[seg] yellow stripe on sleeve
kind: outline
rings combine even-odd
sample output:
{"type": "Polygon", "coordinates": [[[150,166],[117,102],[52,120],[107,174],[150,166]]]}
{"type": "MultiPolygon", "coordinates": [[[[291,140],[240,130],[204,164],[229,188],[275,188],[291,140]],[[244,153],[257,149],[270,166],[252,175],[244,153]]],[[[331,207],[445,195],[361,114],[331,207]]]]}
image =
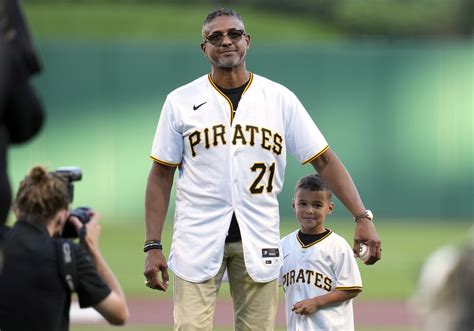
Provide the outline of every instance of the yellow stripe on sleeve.
{"type": "Polygon", "coordinates": [[[172,166],[177,167],[175,166],[180,166],[181,163],[172,163],[164,161],[152,156],[150,156],[151,159],[156,162],[167,166],[172,166]]]}
{"type": "Polygon", "coordinates": [[[302,165],[304,165],[311,162],[317,158],[321,155],[326,151],[329,149],[329,145],[328,145],[325,147],[319,152],[315,155],[311,157],[302,163],[302,165]]]}
{"type": "Polygon", "coordinates": [[[352,286],[350,287],[336,287],[335,290],[361,290],[364,288],[360,286],[352,286]]]}

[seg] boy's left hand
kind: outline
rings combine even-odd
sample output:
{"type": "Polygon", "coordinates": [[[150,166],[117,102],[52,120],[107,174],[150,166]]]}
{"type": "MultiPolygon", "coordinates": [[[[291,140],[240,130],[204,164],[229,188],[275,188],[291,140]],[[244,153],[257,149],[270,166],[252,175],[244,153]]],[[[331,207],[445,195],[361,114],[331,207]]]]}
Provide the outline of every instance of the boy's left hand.
{"type": "Polygon", "coordinates": [[[292,306],[292,311],[296,313],[297,314],[304,315],[308,315],[313,313],[319,309],[319,305],[317,300],[315,299],[317,298],[312,298],[310,299],[306,299],[296,303],[292,306]]]}

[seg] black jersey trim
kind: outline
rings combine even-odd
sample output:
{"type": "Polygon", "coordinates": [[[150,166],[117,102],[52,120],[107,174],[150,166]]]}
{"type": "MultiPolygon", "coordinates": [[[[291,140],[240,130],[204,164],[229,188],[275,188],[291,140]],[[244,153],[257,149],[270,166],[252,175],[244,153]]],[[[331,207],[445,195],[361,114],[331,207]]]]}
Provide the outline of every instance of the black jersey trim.
{"type": "Polygon", "coordinates": [[[307,245],[304,244],[300,239],[297,232],[296,236],[297,238],[297,239],[300,244],[302,248],[308,248],[320,242],[328,237],[333,231],[330,229],[328,229],[329,231],[326,235],[319,239],[307,245]]]}
{"type": "Polygon", "coordinates": [[[167,166],[180,166],[180,163],[172,163],[161,160],[153,156],[150,156],[151,159],[156,162],[167,166]]]}
{"type": "Polygon", "coordinates": [[[329,145],[328,145],[325,147],[319,152],[315,155],[311,157],[302,163],[302,165],[304,165],[311,162],[315,159],[319,157],[321,155],[326,151],[329,149],[329,145]]]}
{"type": "MultiPolygon", "coordinates": [[[[225,98],[228,103],[230,107],[231,124],[233,123],[234,115],[234,110],[232,102],[219,88],[213,81],[212,78],[211,73],[208,74],[208,79],[212,86],[225,98]]],[[[251,71],[250,74],[249,80],[246,87],[245,88],[242,93],[242,97],[245,93],[249,88],[253,80],[253,74],[251,71]]]]}

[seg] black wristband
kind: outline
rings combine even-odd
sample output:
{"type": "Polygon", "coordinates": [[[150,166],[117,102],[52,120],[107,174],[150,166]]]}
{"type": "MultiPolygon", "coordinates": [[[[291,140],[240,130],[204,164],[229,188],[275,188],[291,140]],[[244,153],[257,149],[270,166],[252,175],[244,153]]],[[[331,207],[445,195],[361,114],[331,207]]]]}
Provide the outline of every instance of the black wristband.
{"type": "Polygon", "coordinates": [[[144,245],[143,251],[146,252],[153,249],[157,249],[162,250],[162,248],[161,241],[159,240],[148,240],[150,241],[146,241],[144,245]]]}

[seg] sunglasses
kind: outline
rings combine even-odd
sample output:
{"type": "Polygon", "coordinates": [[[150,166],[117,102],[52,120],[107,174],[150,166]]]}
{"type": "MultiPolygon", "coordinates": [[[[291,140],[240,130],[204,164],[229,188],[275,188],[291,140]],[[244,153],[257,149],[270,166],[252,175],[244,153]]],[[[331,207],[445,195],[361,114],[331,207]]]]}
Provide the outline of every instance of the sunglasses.
{"type": "Polygon", "coordinates": [[[227,36],[232,42],[236,42],[240,40],[246,34],[244,30],[231,30],[225,34],[221,33],[214,33],[208,36],[204,39],[204,42],[208,42],[213,45],[216,46],[220,45],[223,41],[225,36],[227,36]]]}

